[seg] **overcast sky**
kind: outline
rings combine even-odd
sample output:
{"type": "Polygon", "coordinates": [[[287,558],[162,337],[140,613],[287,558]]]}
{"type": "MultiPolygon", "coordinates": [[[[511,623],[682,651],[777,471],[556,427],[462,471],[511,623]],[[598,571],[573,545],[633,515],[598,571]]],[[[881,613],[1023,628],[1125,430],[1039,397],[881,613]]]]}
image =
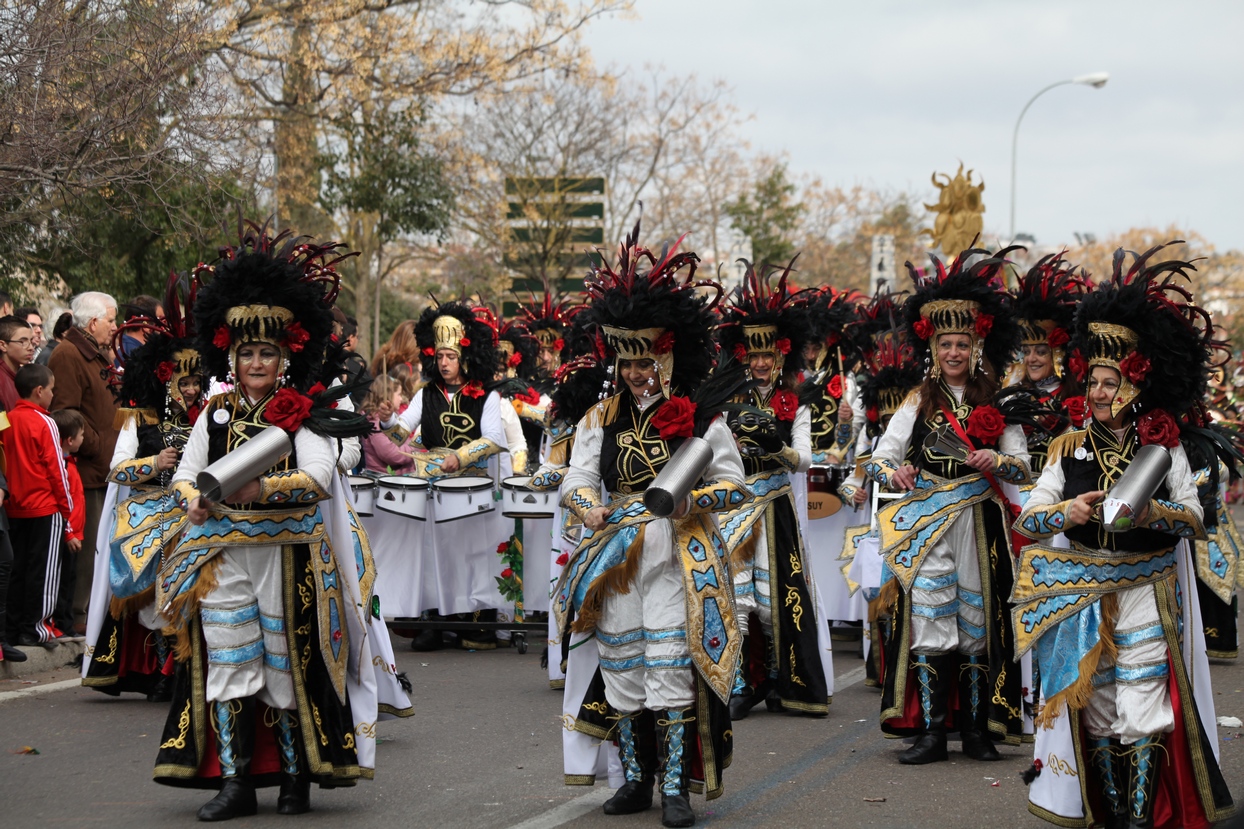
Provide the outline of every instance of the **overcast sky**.
{"type": "Polygon", "coordinates": [[[612,19],[594,23],[586,37],[599,64],[619,68],[661,64],[674,73],[724,79],[732,88],[734,103],[757,117],[741,129],[755,149],[787,153],[793,172],[817,174],[830,184],[865,184],[935,193],[928,181],[933,170],[954,173],[960,159],[985,180],[986,232],[1005,234],[1008,226],[1011,134],[1024,102],[1045,85],[1097,70],[1111,73],[1106,87],[1066,86],[1046,92],[1029,110],[1019,133],[1017,231],[1033,234],[1042,245],[1072,242],[1075,231],[1105,235],[1132,227],[1178,225],[1198,231],[1219,249],[1244,248],[1244,2],[1039,0],[1028,2],[882,2],[871,0],[636,0],[638,20],[612,19]]]}

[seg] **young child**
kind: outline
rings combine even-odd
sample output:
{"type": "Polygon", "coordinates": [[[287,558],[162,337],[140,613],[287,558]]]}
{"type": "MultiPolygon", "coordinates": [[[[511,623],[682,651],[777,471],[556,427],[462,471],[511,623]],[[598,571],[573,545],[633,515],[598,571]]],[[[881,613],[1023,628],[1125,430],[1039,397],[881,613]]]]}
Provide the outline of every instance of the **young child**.
{"type": "Polygon", "coordinates": [[[79,411],[71,409],[63,409],[51,413],[51,417],[57,426],[60,439],[60,445],[68,479],[72,509],[65,531],[65,541],[61,559],[62,578],[54,615],[54,625],[68,637],[72,639],[73,623],[73,611],[72,607],[76,577],[76,556],[81,554],[86,516],[84,489],[78,468],[76,455],[84,440],[85,420],[79,411]]]}
{"type": "MultiPolygon", "coordinates": [[[[409,473],[413,467],[413,450],[412,439],[399,446],[387,435],[378,431],[363,437],[362,444],[365,471],[382,475],[403,475],[409,473]]],[[[404,410],[416,390],[418,381],[406,363],[391,368],[388,374],[376,379],[362,405],[362,410],[374,424],[378,422],[377,409],[381,401],[388,401],[396,413],[404,410]]]]}
{"type": "Polygon", "coordinates": [[[20,645],[49,645],[62,635],[53,622],[60,580],[61,545],[72,510],[70,487],[61,451],[59,430],[46,409],[53,399],[54,377],[46,366],[32,364],[21,367],[16,373],[15,384],[20,400],[8,415],[10,428],[0,433],[5,452],[10,496],[5,503],[14,557],[8,600],[9,641],[16,641],[20,645]]]}

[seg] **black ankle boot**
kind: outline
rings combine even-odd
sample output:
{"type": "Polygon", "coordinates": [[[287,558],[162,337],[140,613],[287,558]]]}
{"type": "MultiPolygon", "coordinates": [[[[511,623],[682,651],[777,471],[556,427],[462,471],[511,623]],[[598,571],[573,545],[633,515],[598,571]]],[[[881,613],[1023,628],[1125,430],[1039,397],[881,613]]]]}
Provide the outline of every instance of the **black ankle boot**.
{"type": "Polygon", "coordinates": [[[171,702],[173,696],[174,676],[161,674],[158,680],[146,697],[148,702],[163,703],[171,702]]]}
{"type": "Polygon", "coordinates": [[[899,763],[917,765],[947,760],[946,733],[947,694],[952,678],[949,673],[953,668],[953,654],[926,655],[917,653],[913,658],[915,668],[914,674],[922,712],[924,730],[914,745],[899,755],[899,763]]]}
{"type": "Polygon", "coordinates": [[[686,755],[688,742],[695,734],[688,734],[688,728],[696,719],[690,715],[692,708],[680,710],[666,710],[658,713],[658,744],[661,751],[661,771],[659,776],[661,783],[662,825],[666,827],[689,827],[695,824],[695,816],[689,801],[689,763],[686,755]]]}
{"type": "Polygon", "coordinates": [[[257,814],[257,804],[254,786],[249,774],[254,746],[255,701],[253,697],[232,700],[216,701],[212,706],[218,757],[224,782],[219,794],[200,808],[197,818],[202,821],[220,821],[257,814]]]}
{"type": "Polygon", "coordinates": [[[655,761],[651,756],[655,749],[652,717],[643,717],[641,713],[622,716],[618,723],[618,735],[619,753],[626,781],[603,806],[604,813],[610,815],[632,814],[646,811],[652,804],[655,775],[655,761]]]}
{"type": "MultiPolygon", "coordinates": [[[[418,631],[411,642],[410,647],[413,651],[422,652],[434,651],[443,648],[444,644],[442,631],[437,629],[423,629],[418,631]]],[[[435,611],[425,611],[419,618],[423,621],[433,621],[443,618],[435,611]]]]}
{"type": "Polygon", "coordinates": [[[1099,794],[1104,813],[1102,816],[1105,829],[1125,829],[1129,825],[1127,804],[1123,801],[1127,781],[1118,756],[1121,747],[1117,738],[1088,738],[1089,753],[1089,765],[1096,788],[1099,794]]]}
{"type": "Polygon", "coordinates": [[[988,663],[978,655],[960,655],[961,663],[959,667],[959,689],[960,713],[963,719],[960,729],[963,753],[973,759],[980,761],[997,761],[1002,759],[989,736],[987,696],[989,689],[988,663]]]}
{"type": "Polygon", "coordinates": [[[310,811],[310,778],[299,749],[299,741],[295,732],[297,725],[296,712],[288,710],[281,710],[276,725],[278,746],[282,767],[282,773],[278,798],[277,813],[285,815],[296,815],[310,811]]]}

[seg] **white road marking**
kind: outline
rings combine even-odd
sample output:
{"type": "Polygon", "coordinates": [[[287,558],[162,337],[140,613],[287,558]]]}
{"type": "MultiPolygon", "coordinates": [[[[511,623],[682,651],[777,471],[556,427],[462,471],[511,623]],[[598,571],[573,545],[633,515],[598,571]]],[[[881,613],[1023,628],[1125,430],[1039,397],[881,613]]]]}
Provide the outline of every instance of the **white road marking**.
{"type": "Polygon", "coordinates": [[[0,703],[28,696],[68,689],[74,687],[82,687],[81,677],[42,685],[33,686],[17,690],[0,692],[0,703]]]}

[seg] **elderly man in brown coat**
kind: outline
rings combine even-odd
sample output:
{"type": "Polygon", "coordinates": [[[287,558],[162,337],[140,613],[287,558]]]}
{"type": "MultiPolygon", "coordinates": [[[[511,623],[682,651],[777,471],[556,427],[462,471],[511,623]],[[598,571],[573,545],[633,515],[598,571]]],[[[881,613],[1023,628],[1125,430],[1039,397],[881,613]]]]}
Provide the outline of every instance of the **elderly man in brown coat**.
{"type": "Polygon", "coordinates": [[[77,455],[86,501],[85,536],[76,562],[68,562],[62,569],[62,579],[74,579],[73,602],[75,634],[84,632],[94,564],[97,535],[104,503],[110,464],[118,434],[114,422],[117,406],[107,381],[107,373],[112,363],[111,341],[116,329],[117,302],[110,295],[98,292],[85,292],[74,297],[70,304],[74,324],[66,333],[62,344],[52,354],[48,364],[56,379],[51,410],[77,409],[86,422],[84,441],[77,455]]]}

